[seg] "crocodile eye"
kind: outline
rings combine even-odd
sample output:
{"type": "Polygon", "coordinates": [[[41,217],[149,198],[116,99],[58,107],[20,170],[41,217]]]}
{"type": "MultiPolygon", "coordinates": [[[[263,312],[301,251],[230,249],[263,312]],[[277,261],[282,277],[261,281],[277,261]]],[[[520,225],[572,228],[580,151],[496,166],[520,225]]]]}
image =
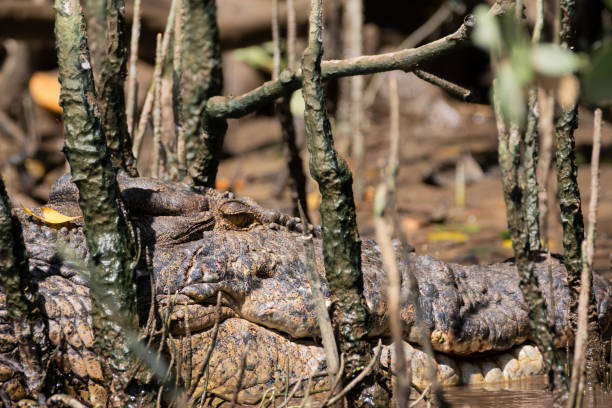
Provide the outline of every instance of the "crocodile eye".
{"type": "Polygon", "coordinates": [[[219,209],[224,218],[236,227],[241,228],[247,227],[255,221],[255,218],[250,208],[246,205],[239,201],[231,200],[222,204],[219,209]]]}

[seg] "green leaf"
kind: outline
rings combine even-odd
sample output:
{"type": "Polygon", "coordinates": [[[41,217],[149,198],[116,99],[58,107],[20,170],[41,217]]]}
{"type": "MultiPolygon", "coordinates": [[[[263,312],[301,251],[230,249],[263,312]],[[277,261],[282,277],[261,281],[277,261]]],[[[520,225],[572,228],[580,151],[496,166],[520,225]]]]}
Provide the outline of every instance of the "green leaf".
{"type": "Polygon", "coordinates": [[[568,49],[552,44],[536,44],[531,51],[531,62],[535,70],[541,74],[551,76],[562,76],[570,74],[580,69],[583,65],[583,60],[577,55],[568,49]]]}
{"type": "Polygon", "coordinates": [[[480,5],[475,8],[474,13],[476,24],[472,37],[474,44],[490,52],[500,52],[502,41],[501,30],[497,18],[489,12],[489,8],[484,5],[480,5]]]}
{"type": "Polygon", "coordinates": [[[606,5],[608,9],[612,10],[612,0],[603,0],[604,4],[606,5]]]}
{"type": "Polygon", "coordinates": [[[498,85],[496,90],[499,94],[498,95],[502,112],[505,120],[510,123],[519,124],[523,123],[526,113],[525,103],[522,85],[513,68],[511,63],[507,61],[503,61],[499,67],[497,77],[498,85]]]}
{"type": "Polygon", "coordinates": [[[521,87],[530,84],[533,80],[533,68],[530,59],[530,44],[523,41],[517,41],[512,44],[511,60],[512,68],[518,82],[521,87]]]}
{"type": "Polygon", "coordinates": [[[301,90],[296,90],[292,95],[290,101],[290,111],[294,117],[303,117],[305,110],[305,103],[302,92],[301,90]]]}
{"type": "Polygon", "coordinates": [[[234,57],[239,61],[243,62],[252,66],[255,68],[271,72],[273,65],[273,59],[269,52],[262,46],[252,46],[234,50],[233,53],[234,57]]]}
{"type": "Polygon", "coordinates": [[[582,88],[585,99],[592,103],[600,105],[612,105],[612,42],[608,42],[597,52],[592,59],[591,63],[582,78],[582,88]]]}

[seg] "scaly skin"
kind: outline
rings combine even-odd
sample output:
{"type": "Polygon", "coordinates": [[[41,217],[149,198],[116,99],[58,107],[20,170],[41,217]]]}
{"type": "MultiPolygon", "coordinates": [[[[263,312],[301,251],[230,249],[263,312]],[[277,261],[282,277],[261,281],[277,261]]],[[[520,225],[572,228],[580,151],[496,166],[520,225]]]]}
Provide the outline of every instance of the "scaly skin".
{"type": "MultiPolygon", "coordinates": [[[[181,349],[181,342],[191,341],[192,364],[182,364],[181,376],[187,379],[189,368],[196,385],[194,399],[204,391],[204,376],[196,378],[211,342],[217,293],[222,292],[222,320],[211,360],[207,395],[227,400],[233,398],[242,354],[248,354],[239,402],[255,403],[267,389],[283,390],[287,376],[293,381],[314,376],[313,387],[325,387],[325,377],[317,376],[325,371],[324,353],[316,341],[319,334],[305,271],[302,231],[303,227],[299,220],[259,206],[249,199],[234,199],[231,194],[145,178],[131,179],[120,175],[119,182],[126,207],[134,226],[140,231],[142,246],[152,250],[157,315],[162,317],[174,301],[170,318],[171,344],[168,353],[181,349]]],[[[516,269],[511,262],[482,266],[463,266],[395,249],[404,284],[411,263],[419,285],[421,308],[428,332],[416,333],[414,306],[405,301],[400,310],[409,329],[405,339],[416,346],[428,334],[438,355],[438,376],[444,384],[489,382],[540,374],[543,368],[540,353],[531,345],[525,304],[520,294],[516,269]]],[[[99,362],[93,350],[89,292],[86,281],[76,268],[58,257],[53,241],[59,238],[85,260],[88,256],[81,220],[54,229],[17,210],[23,224],[32,275],[38,284],[48,322],[48,341],[57,351],[54,359],[64,377],[66,391],[86,401],[94,395],[100,400],[107,398],[99,362]]],[[[362,243],[362,266],[364,278],[364,293],[372,317],[369,334],[372,339],[390,337],[386,309],[384,276],[379,249],[373,240],[362,243]]],[[[14,401],[27,397],[28,392],[21,378],[4,297],[0,294],[0,381],[8,397],[14,401]]],[[[553,313],[559,347],[574,337],[568,330],[566,272],[559,260],[554,259],[551,266],[554,302],[549,302],[549,313],[553,313]]],[[[76,189],[65,175],[54,185],[48,206],[68,215],[79,215],[76,189]]],[[[594,285],[602,328],[609,328],[612,314],[612,284],[600,277],[595,277],[594,285]]],[[[416,384],[424,386],[427,356],[407,343],[416,384]]],[[[315,229],[316,262],[322,278],[324,296],[331,303],[324,275],[319,230],[315,229]]],[[[546,263],[543,258],[534,267],[542,288],[550,288],[546,263]]],[[[394,360],[393,350],[385,344],[383,354],[394,360]]]]}

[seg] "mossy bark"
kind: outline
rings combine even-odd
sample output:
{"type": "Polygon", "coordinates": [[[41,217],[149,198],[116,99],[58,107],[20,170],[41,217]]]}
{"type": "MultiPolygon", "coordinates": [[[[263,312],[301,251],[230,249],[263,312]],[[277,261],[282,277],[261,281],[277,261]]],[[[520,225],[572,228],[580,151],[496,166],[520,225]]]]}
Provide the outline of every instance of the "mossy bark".
{"type": "Polygon", "coordinates": [[[530,251],[536,253],[541,251],[541,246],[539,218],[539,192],[536,173],[538,152],[538,134],[537,130],[538,116],[536,112],[537,106],[537,92],[535,88],[529,91],[527,122],[524,141],[525,145],[524,152],[524,159],[525,177],[524,181],[525,189],[525,203],[527,235],[530,251]]]}
{"type": "MultiPolygon", "coordinates": [[[[345,356],[345,381],[353,378],[366,366],[372,355],[371,347],[367,340],[369,315],[363,294],[363,278],[361,272],[361,244],[357,229],[355,207],[352,188],[352,176],[347,164],[334,149],[330,123],[327,114],[322,83],[321,60],[323,51],[322,44],[322,0],[312,0],[310,22],[309,43],[303,55],[302,63],[304,100],[306,105],[305,118],[308,149],[310,153],[310,173],[318,184],[322,197],[320,212],[322,221],[323,251],[325,271],[330,291],[335,300],[332,315],[340,350],[345,356]]],[[[375,401],[379,402],[385,399],[378,390],[371,399],[360,397],[373,382],[373,376],[367,379],[350,394],[349,401],[350,406],[368,406],[375,401]]]]}
{"type": "Polygon", "coordinates": [[[61,88],[60,102],[63,108],[63,119],[66,140],[64,150],[72,171],[72,181],[77,185],[79,192],[79,204],[84,215],[86,237],[93,264],[99,268],[92,268],[91,286],[95,288],[92,304],[95,344],[105,368],[104,373],[113,397],[123,392],[126,372],[133,359],[122,337],[121,326],[103,299],[107,297],[120,304],[129,325],[135,315],[135,289],[133,279],[134,246],[122,211],[116,175],[109,156],[104,135],[96,107],[96,96],[83,18],[78,0],[55,0],[56,18],[55,28],[61,88]]]}
{"type": "Polygon", "coordinates": [[[89,34],[92,39],[92,63],[98,96],[98,104],[108,150],[113,165],[124,170],[132,177],[138,176],[135,160],[132,153],[132,141],[128,130],[125,103],[124,84],[127,74],[127,60],[125,10],[124,0],[87,0],[88,12],[89,34]]]}
{"type": "Polygon", "coordinates": [[[219,158],[227,125],[224,119],[216,119],[208,116],[204,110],[209,98],[221,93],[223,81],[218,30],[216,18],[216,0],[183,0],[183,20],[181,64],[181,104],[185,146],[185,157],[187,172],[195,185],[214,187],[219,158]]]}
{"type": "Polygon", "coordinates": [[[519,287],[528,306],[528,312],[530,327],[547,364],[547,375],[550,386],[554,388],[556,405],[560,404],[567,394],[568,387],[563,368],[555,349],[553,329],[548,318],[546,305],[533,270],[534,256],[538,255],[531,251],[528,223],[528,210],[527,196],[520,183],[521,176],[520,171],[521,166],[520,147],[520,132],[517,125],[510,125],[507,129],[501,111],[494,83],[494,97],[495,111],[498,129],[498,152],[500,169],[502,174],[502,185],[507,214],[508,227],[512,240],[512,244],[515,255],[515,261],[519,274],[519,287]]]}

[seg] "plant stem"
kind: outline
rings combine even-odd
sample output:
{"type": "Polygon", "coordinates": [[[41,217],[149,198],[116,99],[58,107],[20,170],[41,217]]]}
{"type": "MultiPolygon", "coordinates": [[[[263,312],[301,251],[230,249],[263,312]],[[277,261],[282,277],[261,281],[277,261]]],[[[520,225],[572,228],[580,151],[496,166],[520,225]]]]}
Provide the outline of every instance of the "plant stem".
{"type": "Polygon", "coordinates": [[[389,158],[385,179],[380,183],[376,195],[374,210],[376,233],[377,240],[380,246],[384,269],[387,274],[387,298],[388,312],[392,338],[395,351],[396,390],[394,394],[399,407],[407,407],[411,390],[412,375],[411,364],[407,362],[405,358],[403,339],[404,329],[400,313],[401,295],[401,279],[391,239],[393,232],[392,215],[394,211],[396,182],[399,168],[399,141],[400,137],[399,124],[399,98],[397,88],[397,80],[395,76],[389,75],[391,124],[389,158]]]}
{"type": "Polygon", "coordinates": [[[96,84],[101,121],[106,139],[107,148],[112,162],[116,167],[124,169],[130,176],[134,177],[138,176],[135,160],[132,154],[132,141],[128,132],[125,103],[124,84],[127,72],[127,59],[126,52],[124,4],[124,0],[106,0],[103,21],[106,29],[104,41],[105,50],[104,57],[99,66],[99,79],[96,84]]]}
{"type": "MultiPolygon", "coordinates": [[[[294,124],[293,116],[290,109],[290,94],[285,94],[275,104],[276,113],[279,119],[281,126],[283,145],[283,152],[287,163],[287,167],[289,174],[289,185],[293,206],[293,216],[300,216],[299,207],[300,205],[305,213],[305,217],[308,222],[306,195],[306,177],[304,173],[303,164],[296,141],[296,132],[294,124]]],[[[274,45],[274,60],[273,79],[277,80],[280,74],[280,40],[278,14],[278,0],[274,0],[273,8],[272,34],[274,45]]],[[[287,4],[288,9],[286,13],[293,13],[289,9],[292,5],[287,4]]]]}
{"type": "MultiPolygon", "coordinates": [[[[115,173],[106,146],[103,130],[96,112],[96,99],[89,52],[86,41],[84,20],[78,0],[55,0],[56,18],[55,28],[61,88],[61,101],[66,138],[65,151],[72,173],[72,179],[79,189],[79,204],[82,210],[86,226],[85,233],[92,264],[100,266],[91,277],[92,284],[102,289],[102,299],[95,295],[92,300],[93,317],[92,321],[95,337],[95,346],[104,364],[104,373],[114,398],[119,398],[125,384],[127,371],[133,359],[123,339],[121,326],[110,309],[105,306],[104,297],[111,297],[118,301],[130,325],[135,315],[135,289],[133,280],[134,246],[126,221],[120,209],[119,191],[115,173]]],[[[91,403],[105,405],[107,401],[93,401],[91,403]]]]}
{"type": "Polygon", "coordinates": [[[527,212],[525,200],[525,192],[521,189],[519,181],[520,157],[520,136],[518,126],[513,124],[506,128],[494,82],[494,103],[498,132],[499,147],[498,145],[499,162],[502,175],[502,184],[507,213],[508,227],[512,240],[512,244],[515,255],[515,261],[520,276],[519,287],[528,306],[529,323],[538,345],[548,366],[547,374],[549,383],[553,390],[556,403],[562,400],[567,393],[567,381],[555,349],[553,330],[547,317],[546,305],[533,270],[534,255],[530,249],[528,232],[525,226],[527,212]]]}
{"type": "Polygon", "coordinates": [[[127,81],[127,87],[128,91],[126,104],[127,114],[126,112],[128,129],[129,134],[133,137],[134,133],[135,117],[135,112],[137,105],[136,99],[137,85],[137,80],[136,82],[139,43],[141,22],[141,0],[134,0],[134,6],[132,28],[131,35],[130,48],[129,65],[127,81]]]}
{"type": "Polygon", "coordinates": [[[578,310],[578,317],[570,391],[568,402],[568,408],[581,408],[585,379],[586,357],[589,329],[589,324],[588,320],[591,294],[592,290],[592,273],[598,199],[599,191],[599,159],[601,144],[602,111],[598,108],[595,112],[592,156],[591,165],[591,195],[589,205],[589,223],[586,237],[582,243],[582,262],[581,281],[578,310]]]}
{"type": "MultiPolygon", "coordinates": [[[[322,0],[312,0],[311,5],[310,24],[308,45],[303,55],[302,66],[304,81],[305,118],[308,147],[310,154],[310,170],[312,176],[318,184],[322,197],[320,212],[322,221],[323,251],[326,276],[331,294],[337,301],[333,308],[332,317],[338,336],[339,348],[346,358],[345,382],[347,383],[362,371],[371,357],[371,349],[367,340],[368,324],[368,311],[363,294],[363,278],[361,274],[361,244],[357,230],[354,200],[352,192],[352,178],[350,170],[345,162],[334,149],[330,123],[327,114],[322,83],[321,60],[323,51],[322,42],[322,0]]],[[[368,400],[359,398],[362,388],[372,384],[373,377],[369,378],[349,394],[349,404],[358,404],[352,406],[367,406],[368,400]]],[[[375,398],[385,399],[377,392],[375,398]]]]}
{"type": "MultiPolygon", "coordinates": [[[[364,75],[395,70],[401,70],[407,72],[414,70],[421,64],[434,58],[449,52],[468,41],[472,25],[464,23],[457,31],[447,36],[417,48],[370,56],[363,56],[341,60],[331,60],[321,62],[322,80],[327,80],[356,75],[364,75]]],[[[210,116],[216,118],[238,118],[272,102],[286,92],[292,92],[303,87],[302,71],[285,71],[281,73],[279,80],[269,81],[255,89],[237,97],[215,97],[210,99],[206,106],[206,113],[210,116]]]]}
{"type": "Polygon", "coordinates": [[[182,93],[182,108],[185,145],[185,157],[188,174],[196,185],[214,187],[220,152],[227,126],[226,122],[209,116],[205,109],[208,99],[221,93],[223,80],[221,66],[221,60],[218,29],[216,18],[216,4],[214,0],[183,0],[183,13],[184,19],[182,45],[182,71],[180,88],[182,93]]]}

